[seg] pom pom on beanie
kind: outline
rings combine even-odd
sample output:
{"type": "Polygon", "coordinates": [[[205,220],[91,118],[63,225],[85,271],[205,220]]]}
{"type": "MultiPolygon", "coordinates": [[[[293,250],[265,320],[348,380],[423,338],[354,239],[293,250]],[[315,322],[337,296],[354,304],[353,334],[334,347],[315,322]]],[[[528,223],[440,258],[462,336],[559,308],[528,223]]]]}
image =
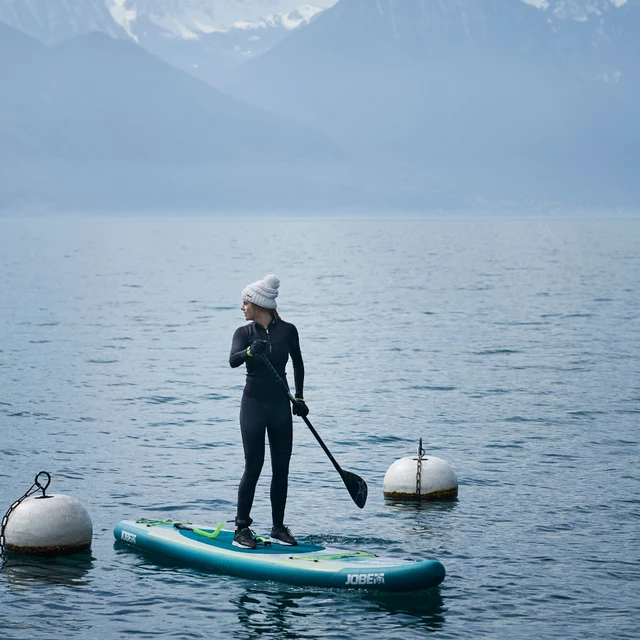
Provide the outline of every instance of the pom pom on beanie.
{"type": "Polygon", "coordinates": [[[276,309],[277,305],[276,300],[280,283],[279,279],[275,275],[271,274],[245,287],[242,293],[242,300],[267,309],[276,309]]]}

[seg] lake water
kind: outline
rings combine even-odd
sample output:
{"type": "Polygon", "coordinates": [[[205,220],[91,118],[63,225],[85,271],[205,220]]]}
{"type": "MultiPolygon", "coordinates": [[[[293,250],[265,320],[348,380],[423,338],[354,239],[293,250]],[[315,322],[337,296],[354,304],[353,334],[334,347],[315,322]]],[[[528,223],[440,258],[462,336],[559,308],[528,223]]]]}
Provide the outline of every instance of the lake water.
{"type": "MultiPolygon", "coordinates": [[[[518,219],[285,219],[66,219],[0,220],[0,512],[26,491],[40,469],[53,473],[52,492],[74,495],[90,512],[95,529],[91,553],[55,560],[10,560],[0,574],[0,627],[2,639],[65,638],[390,638],[442,637],[638,638],[640,614],[640,457],[640,220],[518,219]],[[448,571],[439,589],[406,595],[320,590],[206,574],[116,545],[111,529],[120,519],[170,518],[213,523],[232,518],[243,459],[237,418],[244,374],[227,366],[232,332],[243,323],[239,297],[244,286],[269,272],[281,277],[280,315],[298,326],[307,370],[306,395],[312,421],[342,466],[366,478],[371,495],[364,511],[356,508],[325,455],[302,423],[296,425],[287,522],[297,536],[308,541],[350,545],[401,558],[439,558],[448,571]],[[461,484],[457,502],[416,505],[384,503],[382,477],[395,459],[414,454],[420,437],[427,452],[450,462],[461,484]]],[[[253,526],[264,533],[270,526],[268,462],[257,490],[253,526]]]]}

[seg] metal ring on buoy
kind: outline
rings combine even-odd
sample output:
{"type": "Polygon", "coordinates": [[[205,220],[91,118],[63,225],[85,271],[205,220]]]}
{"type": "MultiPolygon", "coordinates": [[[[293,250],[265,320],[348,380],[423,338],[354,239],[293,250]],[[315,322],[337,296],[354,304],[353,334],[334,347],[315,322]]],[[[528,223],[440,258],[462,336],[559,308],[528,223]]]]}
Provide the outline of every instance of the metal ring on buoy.
{"type": "Polygon", "coordinates": [[[36,485],[41,489],[42,493],[41,498],[45,498],[50,497],[45,494],[46,490],[49,486],[51,482],[51,475],[45,471],[41,471],[36,475],[34,483],[36,485]],[[40,483],[39,478],[41,475],[45,475],[47,479],[44,486],[40,483]]]}

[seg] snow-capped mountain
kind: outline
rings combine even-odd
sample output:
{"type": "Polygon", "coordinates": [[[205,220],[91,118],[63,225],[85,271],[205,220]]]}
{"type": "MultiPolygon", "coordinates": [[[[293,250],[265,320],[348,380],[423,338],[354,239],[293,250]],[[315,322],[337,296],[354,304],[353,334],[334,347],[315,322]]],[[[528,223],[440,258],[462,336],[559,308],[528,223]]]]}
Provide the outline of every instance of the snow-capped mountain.
{"type": "Polygon", "coordinates": [[[164,32],[165,36],[188,40],[192,40],[216,32],[227,32],[234,29],[253,31],[273,27],[291,30],[308,21],[315,15],[324,9],[334,5],[337,0],[287,0],[256,0],[252,1],[234,0],[105,0],[117,22],[134,33],[141,31],[135,24],[143,20],[153,24],[164,32]]]}
{"type": "MultiPolygon", "coordinates": [[[[220,84],[238,64],[261,55],[278,44],[293,31],[306,25],[327,9],[337,4],[339,0],[0,0],[0,20],[48,44],[58,43],[76,35],[97,31],[116,37],[131,38],[161,58],[213,84],[220,84]]],[[[469,23],[469,38],[478,37],[477,28],[485,21],[476,19],[480,13],[489,15],[486,31],[499,30],[504,14],[520,10],[526,5],[537,8],[552,32],[562,35],[555,41],[582,39],[587,30],[578,26],[585,23],[593,26],[592,49],[587,53],[601,63],[610,47],[612,36],[608,23],[611,13],[626,5],[637,5],[640,0],[501,0],[497,5],[491,0],[395,0],[340,0],[337,11],[345,15],[359,6],[357,11],[370,22],[372,12],[378,16],[377,22],[387,21],[398,39],[412,39],[418,28],[431,20],[437,7],[452,20],[461,19],[469,23]],[[413,15],[410,24],[403,24],[403,16],[413,15]]],[[[615,61],[600,65],[598,73],[609,82],[617,82],[620,76],[615,61]]],[[[430,32],[427,24],[416,36],[425,43],[429,42],[430,32]]],[[[357,39],[362,25],[354,25],[357,31],[346,37],[357,39]]]]}
{"type": "Polygon", "coordinates": [[[48,44],[55,44],[75,36],[97,31],[119,38],[131,38],[153,53],[180,68],[211,83],[216,83],[226,72],[245,60],[260,55],[282,40],[293,30],[307,23],[325,9],[334,5],[337,0],[0,0],[0,21],[5,23],[48,44]]]}
{"type": "Polygon", "coordinates": [[[0,21],[5,23],[49,45],[65,41],[77,35],[98,31],[114,37],[127,37],[121,26],[115,22],[104,0],[0,0],[0,21]]]}
{"type": "Polygon", "coordinates": [[[335,4],[335,0],[273,0],[107,0],[114,19],[131,37],[148,50],[178,67],[213,84],[217,84],[228,72],[247,59],[261,55],[282,40],[293,30],[309,22],[326,8],[335,4]]]}
{"type": "MultiPolygon", "coordinates": [[[[342,0],[320,15],[310,24],[293,32],[289,38],[263,56],[247,65],[246,74],[232,79],[226,87],[271,108],[278,108],[295,94],[304,99],[308,90],[274,86],[271,80],[286,84],[289,78],[297,78],[300,87],[307,83],[313,86],[316,73],[320,81],[335,85],[343,78],[348,94],[354,78],[379,78],[388,73],[394,84],[404,77],[412,87],[421,87],[426,73],[432,71],[439,75],[456,74],[469,65],[484,65],[482,73],[494,73],[497,69],[521,64],[541,69],[546,65],[551,72],[561,68],[578,76],[611,84],[629,81],[640,71],[640,0],[385,0],[342,0]]],[[[317,88],[319,94],[326,95],[325,89],[317,88]]],[[[474,83],[471,75],[464,84],[474,83]]]]}
{"type": "Polygon", "coordinates": [[[564,60],[573,59],[573,66],[579,73],[600,79],[606,83],[616,83],[624,80],[623,76],[632,74],[637,68],[636,64],[640,50],[640,0],[527,0],[528,4],[538,7],[548,23],[552,36],[551,43],[554,55],[564,60]]]}
{"type": "Polygon", "coordinates": [[[610,10],[623,6],[629,2],[629,0],[521,0],[526,3],[547,12],[554,17],[561,20],[573,20],[581,22],[600,17],[610,10]]]}
{"type": "MultiPolygon", "coordinates": [[[[344,165],[331,165],[333,189],[361,194],[364,189],[376,203],[383,192],[392,204],[400,199],[419,207],[429,193],[476,195],[483,198],[556,199],[609,203],[640,202],[640,124],[636,115],[640,97],[640,0],[338,0],[227,0],[0,0],[0,18],[47,42],[95,28],[130,40],[119,44],[142,53],[133,41],[164,59],[266,112],[278,113],[321,131],[348,153],[344,165]]],[[[25,142],[17,140],[0,102],[0,151],[13,158],[25,157],[25,142]]],[[[209,106],[192,116],[185,106],[168,114],[166,123],[194,120],[205,130],[210,127],[209,106]]],[[[166,102],[160,82],[137,122],[166,102]]],[[[21,117],[36,101],[25,95],[19,77],[16,85],[24,99],[14,108],[13,117],[21,117]]],[[[197,126],[184,139],[195,141],[184,154],[199,156],[197,126]]],[[[34,146],[62,127],[45,127],[42,134],[27,140],[34,146]]],[[[132,88],[146,71],[125,66],[132,88]]],[[[185,78],[176,79],[165,91],[179,94],[185,78]]],[[[318,196],[333,197],[318,183],[318,196]]],[[[208,100],[187,99],[186,103],[210,104],[208,100]]],[[[5,73],[17,77],[12,65],[6,65],[5,73]]],[[[114,115],[115,108],[105,112],[105,123],[114,115]]],[[[328,171],[328,163],[318,162],[319,171],[328,171]]],[[[89,76],[100,71],[87,65],[89,76]]],[[[76,97],[84,99],[81,82],[76,97]]],[[[83,112],[76,110],[78,124],[83,112]]]]}

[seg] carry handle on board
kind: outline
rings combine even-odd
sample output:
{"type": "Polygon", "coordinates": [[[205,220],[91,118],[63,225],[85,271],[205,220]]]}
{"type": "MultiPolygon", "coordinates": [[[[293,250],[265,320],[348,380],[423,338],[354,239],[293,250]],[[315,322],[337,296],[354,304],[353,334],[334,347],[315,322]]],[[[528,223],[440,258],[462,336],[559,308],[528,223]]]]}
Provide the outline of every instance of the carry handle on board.
{"type": "MultiPolygon", "coordinates": [[[[351,472],[343,470],[337,462],[311,423],[306,416],[301,416],[304,421],[340,475],[355,504],[360,508],[364,507],[366,503],[368,492],[368,488],[366,482],[359,476],[351,472]]],[[[286,384],[277,372],[265,354],[259,354],[263,361],[286,391],[290,401],[294,405],[296,401],[286,384]]]]}

